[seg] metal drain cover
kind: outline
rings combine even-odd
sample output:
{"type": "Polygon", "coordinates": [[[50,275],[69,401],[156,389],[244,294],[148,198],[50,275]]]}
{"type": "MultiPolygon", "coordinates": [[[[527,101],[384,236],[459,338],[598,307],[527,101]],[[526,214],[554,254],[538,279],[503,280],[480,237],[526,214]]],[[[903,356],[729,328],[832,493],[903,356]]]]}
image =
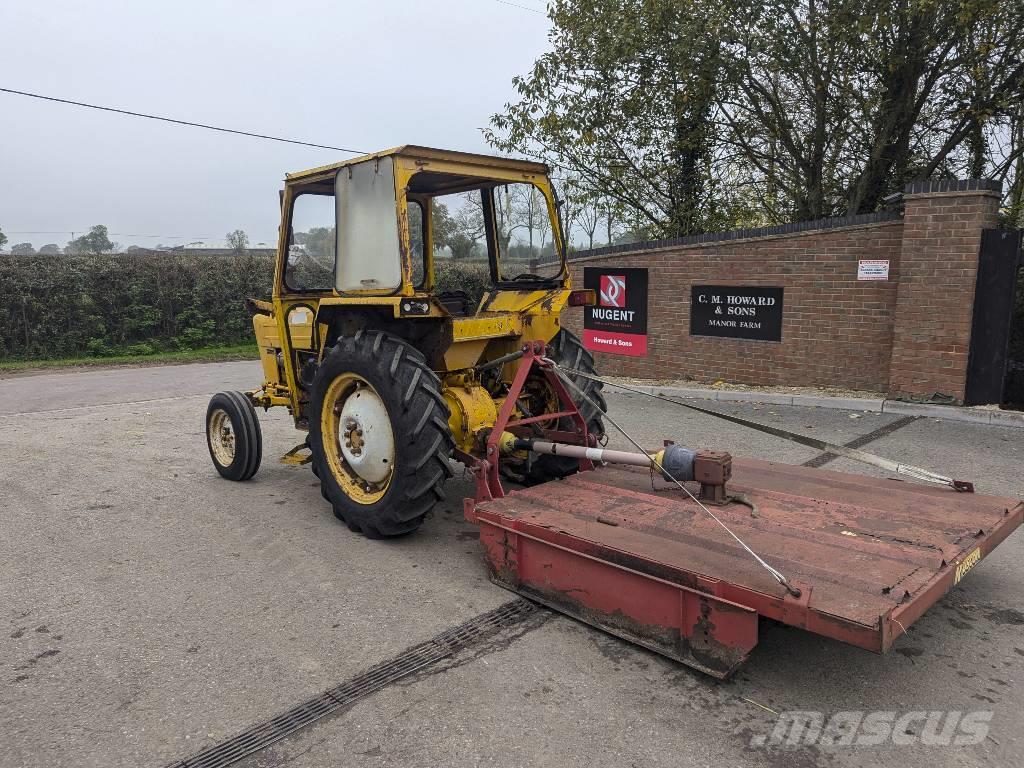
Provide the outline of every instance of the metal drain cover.
{"type": "Polygon", "coordinates": [[[482,614],[402,653],[294,707],[231,738],[188,757],[171,763],[166,768],[221,768],[261,750],[338,709],[349,705],[361,698],[376,692],[400,679],[430,666],[493,635],[500,630],[519,623],[537,611],[539,606],[520,598],[482,614]]]}

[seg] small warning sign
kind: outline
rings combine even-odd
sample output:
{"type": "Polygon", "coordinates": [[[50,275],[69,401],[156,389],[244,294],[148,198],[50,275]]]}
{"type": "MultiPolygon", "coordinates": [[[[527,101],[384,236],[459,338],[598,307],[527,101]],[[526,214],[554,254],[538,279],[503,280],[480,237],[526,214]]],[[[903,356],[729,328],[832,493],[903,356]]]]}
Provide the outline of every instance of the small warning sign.
{"type": "Polygon", "coordinates": [[[890,260],[858,260],[857,280],[888,280],[890,260]]]}

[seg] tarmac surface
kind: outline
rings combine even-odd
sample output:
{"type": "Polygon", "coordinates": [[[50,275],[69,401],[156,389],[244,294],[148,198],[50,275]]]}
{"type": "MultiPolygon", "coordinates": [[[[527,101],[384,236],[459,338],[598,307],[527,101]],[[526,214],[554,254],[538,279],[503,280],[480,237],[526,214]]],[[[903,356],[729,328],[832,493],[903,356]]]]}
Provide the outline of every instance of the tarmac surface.
{"type": "MultiPolygon", "coordinates": [[[[205,444],[203,421],[208,396],[219,389],[251,389],[261,379],[258,363],[241,362],[14,376],[0,383],[0,766],[165,766],[190,756],[515,597],[488,582],[474,528],[462,519],[461,500],[473,487],[457,467],[445,501],[417,534],[395,541],[368,541],[335,520],[309,468],[284,466],[275,459],[302,439],[283,410],[259,414],[264,434],[264,464],[251,483],[229,483],[214,473],[205,444]]],[[[1018,766],[1024,761],[1024,536],[1019,531],[982,562],[882,657],[764,621],[759,646],[735,678],[723,683],[543,609],[483,643],[382,689],[237,764],[250,767],[343,765],[658,766],[1018,766]],[[991,712],[989,735],[974,746],[927,746],[912,732],[907,746],[758,746],[776,725],[776,712],[843,712],[991,712]]],[[[867,450],[976,482],[980,492],[1024,497],[1024,430],[919,417],[864,446],[867,450]]],[[[635,395],[608,396],[613,415],[647,445],[669,437],[685,445],[792,463],[811,461],[817,451],[635,395]]],[[[722,402],[713,407],[842,444],[904,418],[899,415],[722,402]]],[[[828,469],[884,474],[871,468],[836,459],[828,469]]]]}

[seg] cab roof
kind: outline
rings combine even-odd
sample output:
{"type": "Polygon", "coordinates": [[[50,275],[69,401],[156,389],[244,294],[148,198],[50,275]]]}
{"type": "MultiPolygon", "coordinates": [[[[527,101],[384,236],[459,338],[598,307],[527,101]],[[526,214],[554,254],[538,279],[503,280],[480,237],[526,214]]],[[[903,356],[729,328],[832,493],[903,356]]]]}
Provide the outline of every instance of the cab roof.
{"type": "Polygon", "coordinates": [[[549,170],[547,165],[539,162],[432,148],[414,145],[404,145],[398,147],[358,156],[347,160],[310,169],[286,174],[286,181],[299,181],[333,173],[341,168],[381,157],[394,156],[426,161],[443,161],[461,163],[489,168],[496,168],[534,174],[548,174],[549,170]]]}

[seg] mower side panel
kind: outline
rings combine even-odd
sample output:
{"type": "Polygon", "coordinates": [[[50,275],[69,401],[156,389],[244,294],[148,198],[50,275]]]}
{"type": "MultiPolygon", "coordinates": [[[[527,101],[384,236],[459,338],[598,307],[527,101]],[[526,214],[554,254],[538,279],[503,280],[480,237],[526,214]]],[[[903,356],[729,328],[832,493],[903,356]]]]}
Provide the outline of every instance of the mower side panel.
{"type": "Polygon", "coordinates": [[[673,582],[636,571],[608,557],[604,558],[579,551],[567,535],[518,521],[503,520],[500,515],[479,512],[480,538],[486,551],[492,579],[500,585],[606,631],[718,677],[726,678],[744,661],[757,642],[758,617],[756,610],[673,582]]]}

